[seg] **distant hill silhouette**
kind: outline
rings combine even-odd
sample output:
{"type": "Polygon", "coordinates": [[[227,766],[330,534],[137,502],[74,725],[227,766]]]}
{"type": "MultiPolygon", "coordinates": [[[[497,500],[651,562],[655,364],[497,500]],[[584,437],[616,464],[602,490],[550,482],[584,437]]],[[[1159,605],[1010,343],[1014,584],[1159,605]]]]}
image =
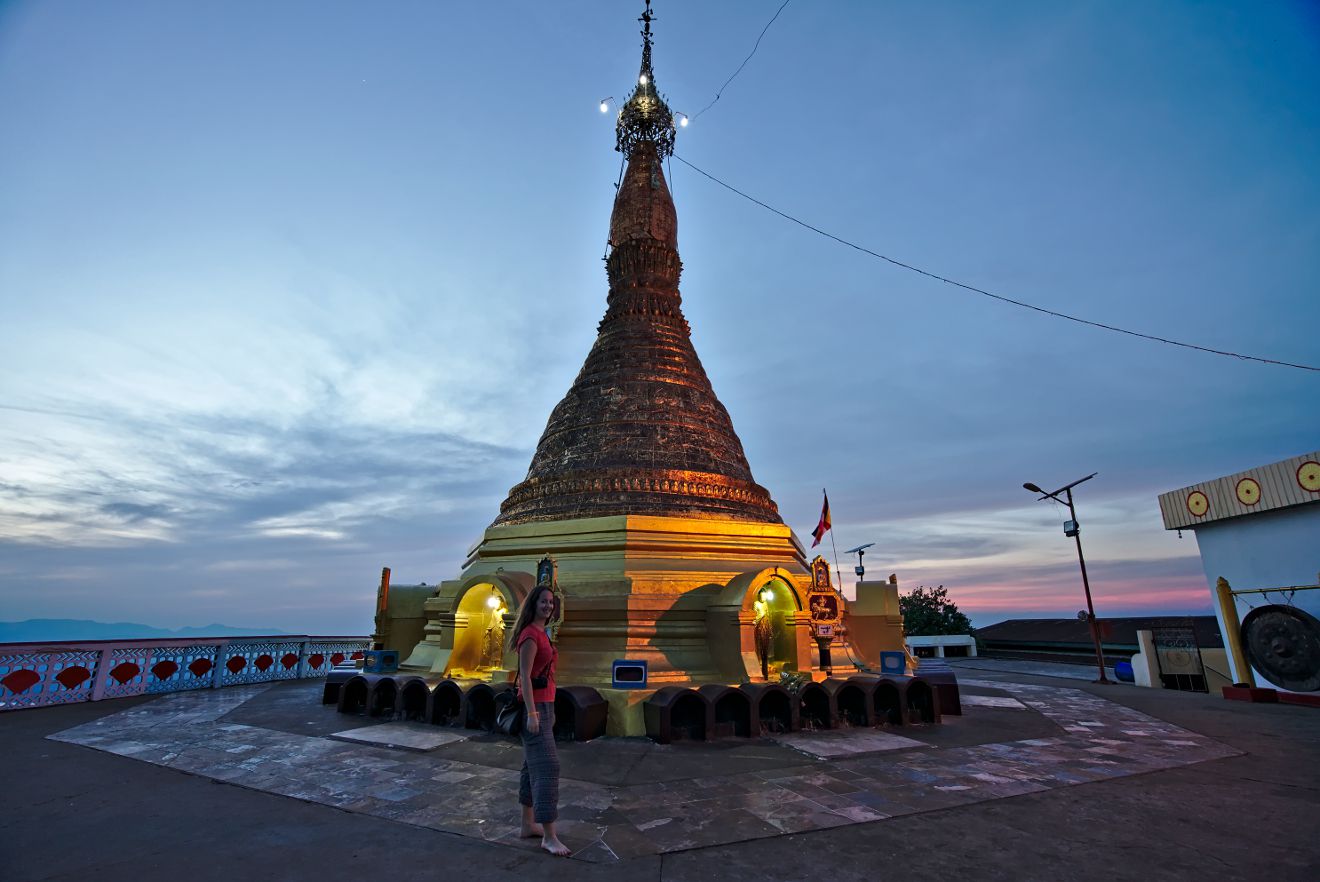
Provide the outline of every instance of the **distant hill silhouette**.
{"type": "Polygon", "coordinates": [[[242,628],[220,624],[174,629],[167,629],[129,622],[107,623],[89,620],[55,619],[31,619],[18,622],[0,622],[0,642],[30,642],[34,641],[73,642],[122,639],[189,638],[272,635],[284,634],[282,630],[274,628],[242,628]]]}

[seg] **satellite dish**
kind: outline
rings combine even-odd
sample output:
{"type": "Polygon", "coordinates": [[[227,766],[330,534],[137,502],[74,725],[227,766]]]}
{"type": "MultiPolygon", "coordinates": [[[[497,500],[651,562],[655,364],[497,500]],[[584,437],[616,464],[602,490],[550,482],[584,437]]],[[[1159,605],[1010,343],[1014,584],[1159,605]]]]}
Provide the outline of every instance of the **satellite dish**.
{"type": "Polygon", "coordinates": [[[1244,617],[1241,627],[1242,642],[1250,664],[1265,675],[1271,682],[1285,689],[1301,692],[1320,692],[1320,620],[1304,611],[1286,605],[1267,605],[1253,609],[1244,617]]]}

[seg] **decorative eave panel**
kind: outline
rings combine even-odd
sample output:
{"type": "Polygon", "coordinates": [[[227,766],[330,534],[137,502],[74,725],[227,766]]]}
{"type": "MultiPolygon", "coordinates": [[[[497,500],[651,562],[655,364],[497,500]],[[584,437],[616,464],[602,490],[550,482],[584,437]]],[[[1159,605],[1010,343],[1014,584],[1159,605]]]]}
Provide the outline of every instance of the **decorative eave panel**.
{"type": "Polygon", "coordinates": [[[1320,450],[1161,494],[1158,501],[1166,530],[1195,528],[1207,523],[1309,503],[1320,502],[1320,450]]]}

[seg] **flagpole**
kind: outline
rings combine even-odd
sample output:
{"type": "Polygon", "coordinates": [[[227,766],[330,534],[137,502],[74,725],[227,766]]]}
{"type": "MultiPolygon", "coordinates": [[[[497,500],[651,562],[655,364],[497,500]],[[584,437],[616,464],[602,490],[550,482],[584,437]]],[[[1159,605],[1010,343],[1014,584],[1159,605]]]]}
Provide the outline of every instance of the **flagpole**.
{"type": "MultiPolygon", "coordinates": [[[[843,598],[841,569],[838,559],[837,545],[835,541],[832,526],[832,511],[831,513],[831,528],[829,531],[836,564],[836,573],[838,580],[838,584],[837,593],[843,598]]],[[[823,488],[823,494],[827,499],[827,491],[823,488]]]]}
{"type": "Polygon", "coordinates": [[[843,596],[842,587],[843,589],[841,570],[838,559],[837,545],[835,544],[832,534],[831,538],[836,564],[836,573],[838,577],[838,592],[840,596],[843,596]]]}
{"type": "MultiPolygon", "coordinates": [[[[838,580],[838,586],[836,590],[841,606],[847,602],[843,592],[842,576],[838,558],[837,545],[834,538],[833,528],[830,532],[831,543],[834,554],[836,565],[836,572],[838,580]]],[[[869,670],[859,663],[853,655],[849,644],[841,642],[839,645],[847,655],[849,660],[857,670],[869,670]]]]}

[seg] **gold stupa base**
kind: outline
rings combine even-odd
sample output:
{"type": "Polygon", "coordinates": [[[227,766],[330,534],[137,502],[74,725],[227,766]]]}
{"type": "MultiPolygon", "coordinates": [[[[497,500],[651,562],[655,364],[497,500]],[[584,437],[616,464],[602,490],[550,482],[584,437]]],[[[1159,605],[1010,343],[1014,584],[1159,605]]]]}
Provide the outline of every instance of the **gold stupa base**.
{"type": "MultiPolygon", "coordinates": [[[[517,657],[503,651],[503,637],[523,599],[534,586],[537,562],[548,554],[555,559],[565,606],[564,622],[555,637],[559,654],[557,682],[595,687],[610,704],[610,734],[643,735],[641,704],[659,686],[778,681],[779,671],[802,672],[817,680],[825,678],[805,601],[812,580],[802,546],[787,525],[728,520],[621,515],[490,527],[470,554],[459,578],[444,581],[423,604],[426,622],[421,639],[411,646],[391,646],[387,616],[375,639],[405,656],[400,670],[435,677],[463,677],[503,683],[515,675],[517,657]],[[648,689],[613,689],[611,664],[618,659],[646,661],[648,689]],[[757,649],[757,621],[763,616],[770,620],[766,678],[757,649]]],[[[852,669],[851,658],[878,666],[879,650],[903,648],[896,585],[882,587],[869,585],[861,616],[844,621],[845,636],[836,638],[830,650],[836,675],[852,669]]]]}

